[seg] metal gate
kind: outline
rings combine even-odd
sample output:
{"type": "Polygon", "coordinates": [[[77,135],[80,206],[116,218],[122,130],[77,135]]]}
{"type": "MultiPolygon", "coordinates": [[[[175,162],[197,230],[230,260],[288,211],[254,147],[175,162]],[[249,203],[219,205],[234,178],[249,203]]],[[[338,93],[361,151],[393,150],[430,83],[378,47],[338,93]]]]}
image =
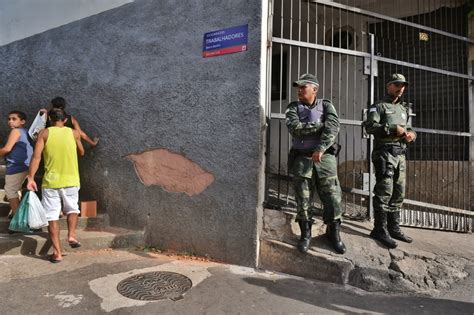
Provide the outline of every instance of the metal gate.
{"type": "MultiPolygon", "coordinates": [[[[338,140],[343,149],[338,158],[338,174],[344,194],[343,201],[347,216],[359,218],[372,217],[373,212],[371,191],[374,184],[373,170],[369,158],[372,148],[372,139],[364,135],[361,125],[366,108],[384,95],[386,78],[392,73],[403,73],[411,83],[404,98],[412,104],[413,124],[418,134],[417,142],[411,144],[407,158],[407,188],[402,217],[404,225],[459,231],[472,231],[474,176],[474,148],[472,136],[474,126],[471,83],[474,78],[471,73],[469,52],[474,41],[466,37],[468,25],[466,1],[448,0],[417,0],[379,1],[357,0],[336,1],[314,0],[270,0],[269,28],[271,33],[271,44],[268,49],[269,63],[268,105],[266,109],[269,128],[267,132],[266,207],[295,210],[295,203],[287,167],[287,157],[291,140],[286,128],[284,112],[288,103],[296,99],[296,92],[291,84],[302,73],[315,73],[320,82],[318,97],[330,99],[338,112],[341,124],[338,140]]],[[[314,208],[321,208],[315,197],[314,208]]]]}

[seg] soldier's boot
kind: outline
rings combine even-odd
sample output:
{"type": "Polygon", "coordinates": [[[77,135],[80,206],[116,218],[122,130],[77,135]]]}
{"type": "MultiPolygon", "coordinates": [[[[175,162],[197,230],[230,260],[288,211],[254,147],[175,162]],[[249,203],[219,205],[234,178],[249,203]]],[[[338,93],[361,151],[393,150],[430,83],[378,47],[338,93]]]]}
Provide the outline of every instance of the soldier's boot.
{"type": "Polygon", "coordinates": [[[370,234],[370,237],[381,242],[384,245],[389,248],[396,248],[398,244],[391,238],[388,232],[387,227],[387,213],[383,211],[374,211],[374,227],[370,234]]]}
{"type": "Polygon", "coordinates": [[[307,253],[310,244],[311,238],[311,230],[312,222],[310,221],[298,221],[301,232],[301,236],[297,246],[299,251],[303,253],[307,253]]]}
{"type": "Polygon", "coordinates": [[[387,213],[387,225],[388,231],[391,237],[398,240],[409,243],[410,243],[414,240],[412,238],[404,234],[400,228],[400,212],[398,211],[396,212],[391,212],[387,213]]]}
{"type": "Polygon", "coordinates": [[[340,224],[341,224],[340,220],[335,220],[337,221],[330,222],[326,227],[326,237],[328,238],[336,252],[340,254],[344,254],[346,252],[346,248],[340,237],[340,224]]]}

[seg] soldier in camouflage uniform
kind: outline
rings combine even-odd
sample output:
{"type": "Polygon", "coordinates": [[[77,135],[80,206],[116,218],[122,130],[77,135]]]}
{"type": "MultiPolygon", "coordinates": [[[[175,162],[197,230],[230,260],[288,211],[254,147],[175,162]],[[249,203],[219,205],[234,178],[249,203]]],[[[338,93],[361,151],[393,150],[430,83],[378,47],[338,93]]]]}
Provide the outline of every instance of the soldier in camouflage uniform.
{"type": "Polygon", "coordinates": [[[301,237],[297,248],[302,252],[307,252],[311,238],[311,227],[313,223],[313,213],[310,207],[311,197],[316,189],[323,204],[323,221],[327,225],[326,235],[336,251],[341,254],[345,252],[346,248],[340,237],[340,227],[343,210],[341,206],[341,190],[337,175],[337,163],[336,159],[337,149],[336,138],[340,126],[337,113],[331,101],[316,98],[319,86],[318,80],[311,74],[304,74],[297,81],[293,82],[293,86],[298,88],[298,101],[290,103],[286,110],[286,124],[292,137],[292,147],[289,158],[289,170],[294,176],[294,187],[297,206],[297,214],[296,218],[301,230],[301,237]]]}
{"type": "Polygon", "coordinates": [[[363,124],[368,134],[374,135],[374,149],[372,155],[372,159],[375,169],[376,183],[374,189],[374,227],[370,236],[389,248],[394,248],[398,245],[392,238],[411,243],[412,239],[404,234],[400,228],[400,209],[404,199],[406,171],[406,145],[416,139],[416,134],[411,127],[408,104],[402,101],[401,98],[408,83],[403,75],[394,73],[386,84],[387,96],[373,105],[369,108],[367,119],[363,124]]]}

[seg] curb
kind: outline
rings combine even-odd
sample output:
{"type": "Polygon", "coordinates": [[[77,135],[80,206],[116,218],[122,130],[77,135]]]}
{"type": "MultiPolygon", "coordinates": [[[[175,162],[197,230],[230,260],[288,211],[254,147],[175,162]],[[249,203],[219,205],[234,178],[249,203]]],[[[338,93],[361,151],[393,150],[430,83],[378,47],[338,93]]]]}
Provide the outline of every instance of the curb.
{"type": "MultiPolygon", "coordinates": [[[[77,230],[83,230],[89,228],[104,228],[109,226],[109,218],[107,214],[100,214],[95,217],[78,217],[77,230]]],[[[6,217],[0,217],[0,233],[8,233],[9,224],[10,220],[6,217]]],[[[59,219],[60,230],[67,230],[67,221],[66,217],[64,217],[59,219]]],[[[42,231],[47,231],[46,226],[42,231]]]]}
{"type": "MultiPolygon", "coordinates": [[[[67,231],[61,231],[61,246],[65,252],[69,252],[81,250],[87,250],[107,248],[125,248],[138,246],[144,244],[144,234],[140,231],[123,230],[117,231],[116,228],[114,232],[100,231],[77,231],[78,238],[81,243],[81,247],[77,249],[70,248],[67,242],[67,231]]],[[[0,234],[0,254],[7,255],[46,255],[52,248],[48,233],[43,232],[32,234],[15,234],[11,235],[5,234],[0,234]]]]}
{"type": "Polygon", "coordinates": [[[347,284],[349,281],[349,277],[354,267],[352,263],[345,259],[318,253],[311,250],[304,254],[299,252],[295,246],[282,242],[274,240],[262,239],[260,242],[260,267],[264,269],[281,272],[294,275],[330,282],[341,284],[347,284]]]}

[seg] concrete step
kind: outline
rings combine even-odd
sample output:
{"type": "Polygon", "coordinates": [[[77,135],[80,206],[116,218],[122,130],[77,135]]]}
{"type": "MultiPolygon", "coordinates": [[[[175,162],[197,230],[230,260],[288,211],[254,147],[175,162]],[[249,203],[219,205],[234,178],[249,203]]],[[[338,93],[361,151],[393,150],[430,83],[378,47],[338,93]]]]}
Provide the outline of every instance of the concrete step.
{"type": "Polygon", "coordinates": [[[3,198],[0,193],[0,218],[3,217],[7,217],[9,213],[10,209],[9,203],[3,202],[3,198]]]}
{"type": "MultiPolygon", "coordinates": [[[[110,228],[78,230],[77,233],[78,239],[81,243],[81,247],[76,249],[70,248],[67,242],[67,230],[62,230],[60,236],[64,253],[82,250],[89,250],[107,248],[122,248],[135,247],[144,244],[144,236],[143,232],[109,227],[110,228]]],[[[52,252],[51,244],[48,233],[44,232],[38,232],[40,233],[28,234],[17,233],[13,234],[0,234],[0,254],[11,255],[45,255],[52,252]]]]}
{"type": "Polygon", "coordinates": [[[325,235],[325,227],[320,216],[315,217],[316,221],[312,227],[311,245],[307,253],[300,253],[297,248],[300,232],[293,213],[264,209],[263,229],[260,239],[260,260],[259,267],[268,270],[277,271],[310,278],[342,284],[348,284],[369,291],[382,291],[404,293],[424,293],[448,287],[468,274],[464,271],[471,262],[470,246],[465,243],[472,244],[472,235],[410,228],[402,229],[416,241],[410,243],[398,242],[397,249],[389,249],[369,237],[373,224],[366,221],[344,220],[341,229],[341,237],[347,248],[347,252],[342,255],[336,253],[325,235]],[[453,247],[452,244],[462,244],[453,247]]]}
{"type": "Polygon", "coordinates": [[[260,267],[264,269],[286,273],[335,283],[344,284],[348,284],[350,274],[353,268],[353,263],[343,255],[339,255],[331,253],[331,248],[326,241],[324,236],[325,226],[319,218],[312,226],[312,234],[313,236],[311,249],[305,254],[298,252],[297,245],[300,233],[298,225],[295,221],[295,213],[265,209],[264,214],[264,227],[260,241],[260,267]]]}
{"type": "MultiPolygon", "coordinates": [[[[107,214],[100,214],[95,217],[87,218],[89,217],[79,217],[77,230],[93,229],[97,229],[104,228],[109,226],[109,218],[107,214]]],[[[8,233],[8,229],[10,221],[6,216],[4,217],[0,217],[0,233],[8,233]]],[[[67,230],[67,221],[66,217],[64,217],[59,219],[60,227],[61,230],[67,230]]],[[[43,228],[44,231],[47,231],[47,228],[43,228]]]]}
{"type": "Polygon", "coordinates": [[[341,284],[345,284],[349,283],[349,277],[354,267],[352,262],[342,257],[336,257],[311,250],[304,254],[299,252],[295,244],[291,244],[275,240],[267,239],[260,240],[260,268],[271,270],[314,279],[341,284]]]}

